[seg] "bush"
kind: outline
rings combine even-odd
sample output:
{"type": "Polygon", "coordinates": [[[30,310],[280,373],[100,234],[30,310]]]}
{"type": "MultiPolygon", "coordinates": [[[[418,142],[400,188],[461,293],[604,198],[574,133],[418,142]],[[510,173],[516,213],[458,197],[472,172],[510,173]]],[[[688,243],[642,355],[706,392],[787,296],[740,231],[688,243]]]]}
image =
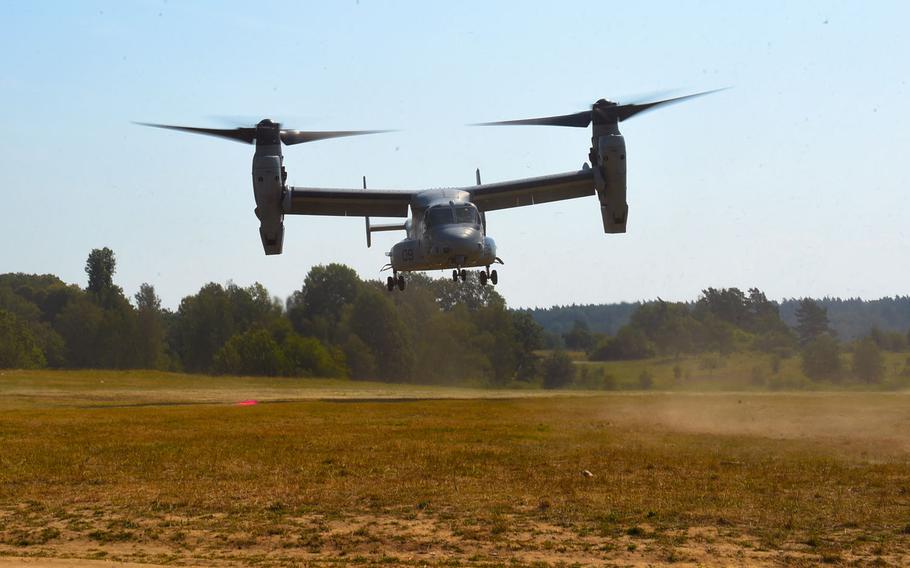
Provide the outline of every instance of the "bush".
{"type": "Polygon", "coordinates": [[[884,376],[885,368],[881,352],[876,342],[871,339],[866,339],[859,342],[856,346],[853,356],[853,372],[856,377],[868,383],[880,382],[884,376]]]}
{"type": "Polygon", "coordinates": [[[281,348],[265,329],[259,328],[232,336],[214,356],[214,367],[216,372],[220,374],[250,375],[261,376],[275,376],[284,374],[287,368],[287,360],[281,348]]]}
{"type": "Polygon", "coordinates": [[[614,337],[605,339],[592,350],[589,356],[590,360],[608,361],[617,360],[631,360],[646,359],[655,355],[655,348],[653,343],[647,338],[645,334],[636,328],[625,326],[614,337]]]}
{"type": "Polygon", "coordinates": [[[809,342],[802,351],[802,369],[806,376],[814,380],[827,379],[834,381],[840,380],[842,368],[840,357],[840,349],[836,340],[828,334],[824,334],[809,342]]]}
{"type": "Polygon", "coordinates": [[[573,381],[575,376],[575,371],[574,366],[570,358],[564,351],[559,350],[554,352],[543,361],[543,388],[550,389],[563,388],[570,385],[573,381]]]}
{"type": "Polygon", "coordinates": [[[347,376],[347,370],[343,353],[334,353],[325,347],[318,339],[311,337],[305,337],[292,333],[287,335],[282,345],[286,364],[286,373],[295,376],[308,376],[337,378],[347,376]]]}

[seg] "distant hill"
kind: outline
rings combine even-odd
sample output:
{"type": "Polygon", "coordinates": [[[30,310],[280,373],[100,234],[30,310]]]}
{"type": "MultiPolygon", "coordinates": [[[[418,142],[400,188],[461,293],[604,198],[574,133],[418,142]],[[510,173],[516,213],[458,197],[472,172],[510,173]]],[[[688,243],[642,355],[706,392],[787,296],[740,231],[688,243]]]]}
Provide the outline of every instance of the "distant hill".
{"type": "MultiPolygon", "coordinates": [[[[828,310],[829,321],[841,340],[851,340],[866,335],[874,326],[883,331],[907,332],[910,327],[910,295],[874,300],[826,298],[815,300],[828,310]]],[[[586,323],[591,331],[612,334],[628,322],[631,315],[642,303],[597,304],[560,306],[521,310],[529,313],[546,331],[558,335],[568,332],[576,320],[586,323]]],[[[781,318],[790,326],[796,326],[795,311],[800,299],[786,299],[779,303],[781,318]]]]}

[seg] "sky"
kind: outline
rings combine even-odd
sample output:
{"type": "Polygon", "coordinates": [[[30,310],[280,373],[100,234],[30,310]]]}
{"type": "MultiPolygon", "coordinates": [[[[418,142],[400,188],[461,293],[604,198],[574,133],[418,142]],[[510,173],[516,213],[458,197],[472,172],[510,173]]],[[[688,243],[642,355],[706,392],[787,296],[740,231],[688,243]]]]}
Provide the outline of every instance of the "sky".
{"type": "Polygon", "coordinates": [[[270,117],[299,130],[400,129],[393,133],[300,145],[284,149],[290,185],[357,188],[364,174],[371,187],[414,189],[473,185],[475,167],[488,182],[577,170],[588,157],[590,130],[546,127],[470,128],[468,123],[577,112],[602,97],[625,102],[731,86],[724,92],[649,112],[621,124],[627,145],[629,221],[626,235],[604,235],[596,197],[493,212],[486,219],[503,261],[498,288],[513,308],[644,300],[694,300],[704,287],[759,287],[771,298],[838,296],[872,298],[910,293],[907,153],[910,148],[910,33],[910,2],[381,2],[370,0],[326,2],[118,2],[0,2],[0,100],[6,133],[0,141],[0,272],[55,273],[68,282],[85,286],[84,262],[91,249],[109,246],[118,258],[115,280],[131,297],[143,282],[151,282],[170,309],[208,282],[261,283],[281,299],[298,290],[311,266],[338,261],[351,266],[364,278],[380,278],[386,252],[402,233],[377,233],[367,249],[362,218],[288,216],[283,255],[266,257],[261,249],[250,178],[252,147],[225,140],[135,126],[133,121],[218,127],[270,117]]]}

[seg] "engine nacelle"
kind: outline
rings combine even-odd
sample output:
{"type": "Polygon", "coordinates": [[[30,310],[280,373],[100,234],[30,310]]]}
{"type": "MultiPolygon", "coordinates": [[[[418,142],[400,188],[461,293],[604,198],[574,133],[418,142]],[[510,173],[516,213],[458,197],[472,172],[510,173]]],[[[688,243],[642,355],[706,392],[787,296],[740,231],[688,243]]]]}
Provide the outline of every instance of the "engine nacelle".
{"type": "Polygon", "coordinates": [[[626,199],[626,150],[623,136],[618,134],[607,134],[600,136],[597,140],[597,153],[598,163],[594,170],[595,185],[601,206],[603,225],[605,233],[625,233],[628,213],[628,205],[626,199]]]}
{"type": "Polygon", "coordinates": [[[256,204],[255,214],[260,221],[260,234],[264,250],[266,255],[281,254],[283,246],[283,238],[284,234],[282,201],[284,189],[284,179],[281,155],[276,155],[254,156],[252,173],[254,193],[256,204]]]}

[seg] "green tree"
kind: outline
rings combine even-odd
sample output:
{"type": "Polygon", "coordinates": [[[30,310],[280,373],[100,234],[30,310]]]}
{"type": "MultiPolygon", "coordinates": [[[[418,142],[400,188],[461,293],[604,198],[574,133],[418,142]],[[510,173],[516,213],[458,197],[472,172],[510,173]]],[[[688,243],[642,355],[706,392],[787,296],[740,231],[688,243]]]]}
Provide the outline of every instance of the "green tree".
{"type": "Polygon", "coordinates": [[[543,336],[543,329],[528,312],[520,311],[513,311],[511,315],[513,331],[516,347],[516,378],[525,381],[532,379],[538,370],[538,356],[533,352],[543,348],[544,341],[543,336]]]}
{"type": "Polygon", "coordinates": [[[77,368],[98,367],[97,362],[100,358],[98,343],[98,337],[104,316],[104,310],[83,294],[69,302],[56,318],[54,325],[55,329],[63,339],[66,349],[65,366],[77,368]]]}
{"type": "Polygon", "coordinates": [[[269,329],[275,321],[282,317],[280,303],[276,302],[259,282],[245,289],[230,283],[226,288],[212,282],[201,288],[196,295],[185,297],[181,302],[171,332],[171,340],[174,351],[178,354],[186,370],[194,372],[211,371],[214,354],[233,336],[255,328],[269,329]]]}
{"type": "Polygon", "coordinates": [[[351,309],[348,324],[349,331],[358,336],[369,349],[376,364],[376,378],[386,381],[407,380],[411,378],[414,364],[414,351],[406,329],[400,319],[392,301],[376,288],[364,287],[358,295],[351,309]]]}
{"type": "Polygon", "coordinates": [[[636,327],[626,325],[621,328],[615,336],[604,339],[590,352],[589,359],[598,361],[629,360],[645,359],[655,355],[655,346],[642,331],[636,327]]]}
{"type": "Polygon", "coordinates": [[[655,346],[660,353],[678,356],[680,353],[695,352],[702,335],[702,324],[694,318],[685,304],[659,301],[654,303],[641,305],[631,316],[629,325],[640,330],[655,346]]]}
{"type": "Polygon", "coordinates": [[[327,348],[317,339],[312,337],[302,337],[293,333],[284,338],[282,345],[287,366],[287,371],[289,375],[298,376],[329,377],[333,378],[344,377],[348,374],[343,355],[327,348]]]}
{"type": "Polygon", "coordinates": [[[375,357],[367,344],[355,334],[350,334],[346,339],[342,347],[351,377],[358,379],[371,379],[377,377],[377,363],[375,357]]]}
{"type": "Polygon", "coordinates": [[[88,276],[88,282],[87,291],[94,296],[101,305],[106,307],[113,301],[111,297],[118,294],[122,295],[122,291],[113,284],[113,276],[116,270],[116,261],[114,253],[110,248],[105,247],[101,249],[93,249],[86,260],[85,271],[88,276]]]}
{"type": "Polygon", "coordinates": [[[197,294],[183,298],[178,309],[173,334],[173,344],[185,369],[192,372],[202,372],[210,370],[215,353],[238,331],[234,322],[229,295],[220,284],[210,283],[202,287],[197,294]]]}
{"type": "Polygon", "coordinates": [[[586,351],[592,348],[594,339],[588,325],[585,321],[576,319],[571,330],[563,335],[563,339],[566,347],[570,349],[586,351]]]}
{"type": "Polygon", "coordinates": [[[475,271],[469,271],[465,282],[456,282],[448,278],[443,278],[432,280],[432,287],[439,306],[446,311],[451,311],[457,306],[462,306],[468,310],[475,311],[494,303],[505,304],[504,300],[493,286],[481,284],[475,271]]]}
{"type": "Polygon", "coordinates": [[[870,338],[857,342],[854,352],[852,369],[855,375],[862,380],[868,383],[873,383],[880,382],[884,376],[885,370],[884,362],[881,351],[877,344],[870,338]]]}
{"type": "Polygon", "coordinates": [[[314,335],[325,341],[337,341],[339,327],[345,307],[353,303],[363,283],[353,269],[341,264],[333,263],[325,266],[320,265],[313,267],[306,276],[301,290],[294,292],[287,302],[288,317],[298,332],[307,335],[314,335]]]}
{"type": "Polygon", "coordinates": [[[840,350],[838,342],[829,334],[822,334],[805,345],[802,351],[802,368],[805,375],[814,380],[826,379],[834,381],[839,381],[841,377],[842,366],[840,356],[840,350]]]}
{"type": "Polygon", "coordinates": [[[287,361],[281,348],[264,328],[257,328],[233,336],[222,346],[214,356],[214,368],[217,373],[226,374],[263,376],[275,376],[284,374],[287,368],[287,361]]]}
{"type": "Polygon", "coordinates": [[[154,369],[167,367],[165,351],[165,333],[163,321],[163,312],[160,299],[157,295],[153,286],[143,282],[135,296],[138,322],[138,344],[137,363],[144,368],[154,369]]]}
{"type": "Polygon", "coordinates": [[[574,365],[567,353],[561,350],[556,350],[543,360],[542,364],[543,378],[543,388],[550,389],[565,388],[573,383],[575,376],[575,370],[574,365]]]}
{"type": "Polygon", "coordinates": [[[495,385],[505,385],[515,377],[520,347],[515,340],[512,318],[506,307],[503,299],[498,296],[490,300],[487,306],[470,312],[470,316],[477,331],[472,339],[474,346],[484,354],[490,365],[493,375],[487,378],[495,385]]]}
{"type": "Polygon", "coordinates": [[[710,313],[719,320],[741,328],[747,327],[751,322],[751,315],[745,294],[737,288],[722,289],[706,288],[702,293],[695,306],[695,313],[701,319],[710,313]]]}
{"type": "Polygon", "coordinates": [[[20,321],[12,314],[5,310],[0,310],[0,368],[39,368],[44,366],[46,362],[44,355],[35,339],[26,324],[20,321]]]}
{"type": "Polygon", "coordinates": [[[815,301],[809,298],[804,298],[796,309],[797,329],[800,345],[806,345],[825,334],[832,335],[830,328],[827,313],[827,309],[821,306],[815,301]]]}

